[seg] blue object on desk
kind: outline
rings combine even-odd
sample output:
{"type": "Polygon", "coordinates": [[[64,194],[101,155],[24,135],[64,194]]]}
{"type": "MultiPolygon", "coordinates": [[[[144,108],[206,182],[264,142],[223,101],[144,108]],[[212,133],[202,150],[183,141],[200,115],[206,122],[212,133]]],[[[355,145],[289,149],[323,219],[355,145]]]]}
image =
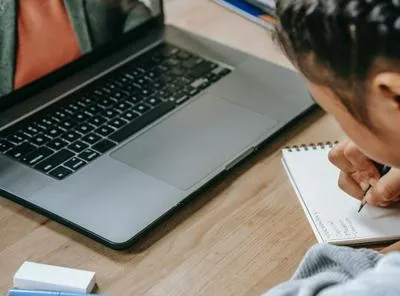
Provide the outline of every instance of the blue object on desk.
{"type": "Polygon", "coordinates": [[[18,289],[12,289],[8,291],[8,296],[85,296],[94,295],[101,296],[105,296],[107,295],[95,294],[87,294],[66,292],[50,291],[27,290],[18,289]]]}

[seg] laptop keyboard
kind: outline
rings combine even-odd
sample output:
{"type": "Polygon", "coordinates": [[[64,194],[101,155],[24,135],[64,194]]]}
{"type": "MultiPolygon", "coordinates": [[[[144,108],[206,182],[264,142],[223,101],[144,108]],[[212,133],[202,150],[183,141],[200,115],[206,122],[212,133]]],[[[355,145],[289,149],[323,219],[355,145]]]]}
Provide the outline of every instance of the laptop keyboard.
{"type": "Polygon", "coordinates": [[[162,44],[83,88],[33,115],[0,132],[0,153],[4,154],[56,179],[61,180],[72,174],[170,111],[231,72],[229,69],[184,50],[168,44],[162,44]]]}

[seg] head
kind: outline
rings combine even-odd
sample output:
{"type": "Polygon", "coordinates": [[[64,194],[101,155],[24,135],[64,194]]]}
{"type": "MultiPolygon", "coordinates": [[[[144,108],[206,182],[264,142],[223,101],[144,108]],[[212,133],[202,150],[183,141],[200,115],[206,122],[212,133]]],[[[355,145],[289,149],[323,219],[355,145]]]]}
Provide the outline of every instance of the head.
{"type": "Polygon", "coordinates": [[[278,0],[277,7],[278,23],[276,31],[277,40],[287,55],[306,79],[311,94],[320,106],[335,117],[346,133],[368,156],[377,161],[395,166],[400,168],[400,0],[278,0]]]}

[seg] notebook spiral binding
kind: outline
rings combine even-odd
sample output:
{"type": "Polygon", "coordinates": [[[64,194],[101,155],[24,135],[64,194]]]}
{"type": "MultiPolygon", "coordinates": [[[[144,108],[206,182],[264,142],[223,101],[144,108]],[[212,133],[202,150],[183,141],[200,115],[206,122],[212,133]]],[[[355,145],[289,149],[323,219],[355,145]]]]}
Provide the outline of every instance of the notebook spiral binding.
{"type": "Polygon", "coordinates": [[[286,150],[289,152],[296,152],[313,150],[326,149],[330,149],[334,147],[334,145],[338,144],[340,142],[338,141],[331,142],[329,141],[324,143],[320,142],[315,144],[316,143],[311,143],[307,145],[305,144],[289,146],[284,148],[286,150]]]}

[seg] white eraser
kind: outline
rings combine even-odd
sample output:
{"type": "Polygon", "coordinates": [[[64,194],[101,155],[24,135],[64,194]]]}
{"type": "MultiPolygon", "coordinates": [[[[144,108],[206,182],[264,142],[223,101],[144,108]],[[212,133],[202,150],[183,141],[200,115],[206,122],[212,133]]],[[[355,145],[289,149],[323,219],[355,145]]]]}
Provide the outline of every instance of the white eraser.
{"type": "Polygon", "coordinates": [[[14,276],[14,287],[19,289],[36,290],[50,290],[66,292],[85,293],[89,293],[93,288],[95,284],[95,273],[87,271],[62,267],[30,262],[24,262],[14,276]]]}

